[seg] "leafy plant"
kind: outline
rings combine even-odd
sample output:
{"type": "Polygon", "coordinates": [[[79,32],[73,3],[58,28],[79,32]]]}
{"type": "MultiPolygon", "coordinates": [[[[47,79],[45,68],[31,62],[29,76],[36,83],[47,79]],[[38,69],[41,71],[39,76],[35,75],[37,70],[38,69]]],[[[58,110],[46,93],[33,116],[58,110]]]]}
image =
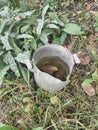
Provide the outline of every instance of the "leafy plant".
{"type": "Polygon", "coordinates": [[[93,25],[96,32],[98,32],[98,16],[96,16],[95,19],[94,25],[93,25]]]}
{"type": "Polygon", "coordinates": [[[90,96],[94,96],[95,94],[95,90],[92,84],[94,83],[97,84],[96,82],[98,81],[98,76],[97,69],[93,74],[92,72],[92,76],[90,78],[86,78],[82,83],[83,90],[90,96]]]}
{"type": "MultiPolygon", "coordinates": [[[[25,59],[24,53],[28,54],[26,55],[27,57],[31,56],[27,53],[27,50],[22,48],[24,46],[21,46],[19,42],[21,42],[20,38],[25,39],[31,39],[31,38],[28,34],[23,37],[23,35],[20,36],[18,31],[20,30],[18,30],[20,26],[19,24],[18,29],[16,27],[18,26],[16,25],[20,23],[20,21],[15,20],[15,16],[19,13],[19,10],[14,10],[14,11],[9,9],[8,7],[4,7],[0,13],[0,22],[1,26],[0,31],[0,54],[1,58],[0,56],[0,62],[5,65],[2,65],[2,68],[0,64],[0,72],[1,70],[0,77],[1,77],[0,80],[0,84],[2,83],[4,76],[7,72],[9,69],[13,71],[18,78],[20,75],[19,67],[16,60],[18,60],[17,56],[18,57],[20,56],[20,52],[22,53],[23,51],[22,57],[21,57],[23,61],[23,56],[25,59]]],[[[24,16],[25,18],[32,14],[31,12],[28,12],[24,13],[24,16]]],[[[20,15],[21,17],[21,12],[20,15]]]]}
{"type": "Polygon", "coordinates": [[[90,78],[86,78],[82,83],[82,86],[88,86],[93,83],[97,81],[98,79],[98,75],[97,70],[94,72],[93,72],[91,77],[90,78]]]}
{"type": "Polygon", "coordinates": [[[96,64],[97,67],[98,65],[98,55],[96,51],[92,50],[91,53],[92,54],[96,64]]]}
{"type": "Polygon", "coordinates": [[[15,7],[19,7],[20,1],[21,0],[9,0],[11,6],[15,7]]]}
{"type": "Polygon", "coordinates": [[[66,25],[60,20],[56,13],[57,12],[48,12],[48,15],[47,12],[49,8],[49,5],[47,5],[43,8],[42,13],[40,18],[36,16],[35,16],[33,11],[28,11],[21,13],[21,11],[19,10],[14,10],[7,7],[6,6],[1,9],[0,14],[0,59],[0,63],[1,61],[4,65],[0,71],[1,71],[0,76],[0,84],[1,84],[3,80],[9,69],[14,72],[14,74],[18,77],[20,77],[21,74],[28,85],[29,83],[30,76],[27,70],[25,68],[24,70],[20,64],[20,63],[25,64],[25,60],[31,58],[31,52],[33,52],[40,46],[45,45],[50,43],[54,44],[58,44],[62,45],[67,37],[67,34],[79,35],[83,33],[81,30],[81,28],[76,24],[71,23],[67,23],[66,25]],[[72,30],[70,33],[70,26],[72,30]]]}
{"type": "Polygon", "coordinates": [[[0,128],[0,130],[19,130],[17,128],[10,126],[4,126],[0,128]]]}
{"type": "Polygon", "coordinates": [[[4,125],[4,124],[0,122],[0,130],[18,130],[18,129],[12,126],[6,125],[4,125]]]}
{"type": "Polygon", "coordinates": [[[82,32],[80,27],[76,24],[72,23],[69,23],[65,25],[64,31],[69,34],[78,35],[83,34],[83,32],[82,32]]]}

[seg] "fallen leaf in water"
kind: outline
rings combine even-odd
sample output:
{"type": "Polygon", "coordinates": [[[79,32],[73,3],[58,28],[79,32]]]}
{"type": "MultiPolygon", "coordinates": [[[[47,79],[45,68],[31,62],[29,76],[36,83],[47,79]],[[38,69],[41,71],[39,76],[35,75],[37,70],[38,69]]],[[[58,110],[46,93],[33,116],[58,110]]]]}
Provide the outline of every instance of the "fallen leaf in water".
{"type": "Polygon", "coordinates": [[[52,74],[58,70],[58,68],[56,67],[51,65],[48,65],[40,67],[40,71],[41,70],[51,75],[54,75],[52,74]]]}
{"type": "Polygon", "coordinates": [[[95,89],[94,88],[91,84],[88,86],[83,86],[83,89],[87,95],[92,96],[96,95],[95,94],[95,89]]]}
{"type": "Polygon", "coordinates": [[[52,96],[50,99],[51,104],[55,105],[56,104],[58,103],[58,99],[57,96],[52,96]]]}
{"type": "Polygon", "coordinates": [[[62,79],[64,75],[64,73],[60,70],[61,71],[57,71],[54,75],[54,77],[55,77],[62,80],[62,79]]]}
{"type": "Polygon", "coordinates": [[[83,54],[83,53],[79,53],[81,54],[78,54],[78,56],[80,60],[83,65],[87,65],[90,61],[89,57],[83,54]]]}
{"type": "Polygon", "coordinates": [[[20,21],[21,20],[20,16],[17,16],[13,18],[17,21],[20,21]]]}

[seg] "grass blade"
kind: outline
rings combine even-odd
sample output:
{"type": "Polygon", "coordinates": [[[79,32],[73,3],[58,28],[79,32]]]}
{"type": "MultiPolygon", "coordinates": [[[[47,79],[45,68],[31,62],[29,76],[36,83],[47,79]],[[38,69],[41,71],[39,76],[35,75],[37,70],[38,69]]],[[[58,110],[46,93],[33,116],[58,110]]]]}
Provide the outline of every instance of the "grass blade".
{"type": "Polygon", "coordinates": [[[45,113],[45,117],[43,127],[44,128],[47,121],[48,112],[50,107],[49,105],[45,113]]]}
{"type": "Polygon", "coordinates": [[[51,122],[53,126],[55,129],[55,130],[59,130],[58,129],[56,125],[52,119],[51,118],[51,122]]]}

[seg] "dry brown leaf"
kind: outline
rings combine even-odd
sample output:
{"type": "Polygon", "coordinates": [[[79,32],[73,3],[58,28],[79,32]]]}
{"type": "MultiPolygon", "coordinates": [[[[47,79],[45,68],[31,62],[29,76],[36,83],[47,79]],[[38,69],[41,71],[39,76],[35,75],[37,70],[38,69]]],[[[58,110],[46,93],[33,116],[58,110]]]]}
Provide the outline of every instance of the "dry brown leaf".
{"type": "Polygon", "coordinates": [[[92,35],[91,37],[90,35],[89,42],[89,46],[93,49],[95,46],[96,35],[92,35]]]}
{"type": "Polygon", "coordinates": [[[20,21],[21,20],[20,16],[17,16],[13,18],[17,21],[20,21]]]}
{"type": "Polygon", "coordinates": [[[84,6],[89,10],[90,9],[92,5],[90,3],[86,2],[85,1],[84,6]]]}
{"type": "Polygon", "coordinates": [[[83,86],[83,89],[87,95],[92,96],[96,95],[95,94],[95,89],[94,88],[91,84],[88,86],[83,86]]]}
{"type": "Polygon", "coordinates": [[[58,68],[57,67],[50,65],[45,65],[47,66],[43,66],[39,69],[51,75],[54,75],[52,74],[58,70],[58,68]]]}
{"type": "Polygon", "coordinates": [[[98,37],[98,32],[97,33],[96,31],[95,36],[98,37]]]}
{"type": "Polygon", "coordinates": [[[81,54],[78,54],[78,56],[80,60],[83,65],[87,65],[90,61],[89,57],[83,54],[83,53],[79,53],[81,54]]]}
{"type": "Polygon", "coordinates": [[[93,49],[97,48],[96,43],[96,41],[98,37],[98,32],[95,33],[89,37],[89,46],[92,50],[93,49]]]}
{"type": "Polygon", "coordinates": [[[92,49],[94,49],[95,44],[94,41],[89,41],[89,47],[92,49]]]}
{"type": "Polygon", "coordinates": [[[72,13],[73,16],[77,16],[77,12],[75,11],[73,12],[72,13]]]}
{"type": "Polygon", "coordinates": [[[51,104],[55,105],[56,104],[58,103],[58,99],[57,96],[52,96],[50,99],[51,104]]]}
{"type": "Polygon", "coordinates": [[[66,5],[66,3],[65,2],[61,2],[61,5],[62,7],[66,5]]]}

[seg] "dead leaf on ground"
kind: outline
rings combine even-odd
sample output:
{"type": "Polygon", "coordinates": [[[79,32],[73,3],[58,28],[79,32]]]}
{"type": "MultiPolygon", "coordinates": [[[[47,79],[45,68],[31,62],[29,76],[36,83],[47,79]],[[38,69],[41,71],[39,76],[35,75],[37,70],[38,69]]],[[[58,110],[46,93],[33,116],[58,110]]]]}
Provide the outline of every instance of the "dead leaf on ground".
{"type": "Polygon", "coordinates": [[[98,37],[98,33],[95,33],[89,37],[89,45],[91,49],[92,49],[96,48],[96,44],[95,44],[98,37]]]}
{"type": "Polygon", "coordinates": [[[57,67],[50,65],[45,65],[47,66],[43,66],[39,69],[51,75],[54,75],[52,74],[58,70],[58,68],[57,67]]]}
{"type": "Polygon", "coordinates": [[[89,47],[94,50],[95,49],[94,44],[94,42],[92,41],[89,42],[89,47]]]}
{"type": "Polygon", "coordinates": [[[75,12],[73,12],[72,15],[75,16],[78,14],[75,12]]]}
{"type": "Polygon", "coordinates": [[[98,32],[97,33],[96,31],[95,36],[98,37],[98,32]]]}
{"type": "Polygon", "coordinates": [[[58,99],[57,96],[52,96],[50,99],[51,104],[55,105],[56,104],[58,103],[58,99]]]}
{"type": "Polygon", "coordinates": [[[94,88],[91,84],[88,86],[83,86],[83,89],[87,95],[92,96],[96,95],[95,94],[95,89],[94,88]]]}
{"type": "Polygon", "coordinates": [[[78,55],[78,56],[80,60],[83,65],[87,65],[90,61],[90,58],[82,53],[81,53],[79,54],[78,55]]]}
{"type": "Polygon", "coordinates": [[[84,5],[88,10],[90,10],[92,6],[92,4],[87,2],[85,2],[84,5]]]}
{"type": "Polygon", "coordinates": [[[17,21],[20,21],[21,20],[20,16],[17,16],[13,18],[17,21]]]}

